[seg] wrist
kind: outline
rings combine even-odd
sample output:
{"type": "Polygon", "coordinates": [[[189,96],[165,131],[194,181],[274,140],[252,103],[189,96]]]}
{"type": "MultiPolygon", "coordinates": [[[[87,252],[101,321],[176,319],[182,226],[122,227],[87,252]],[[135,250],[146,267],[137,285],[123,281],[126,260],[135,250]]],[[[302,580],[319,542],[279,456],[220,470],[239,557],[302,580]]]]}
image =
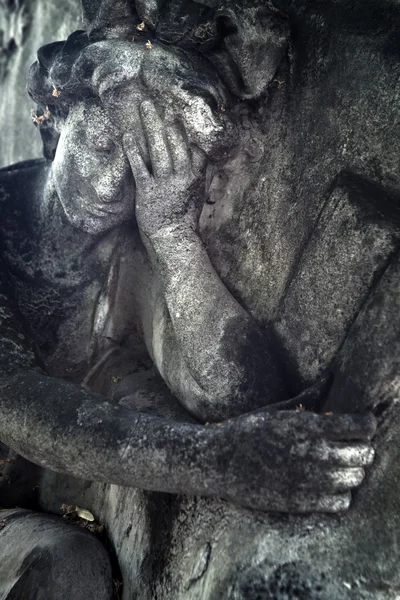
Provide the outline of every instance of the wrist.
{"type": "Polygon", "coordinates": [[[196,231],[186,221],[175,221],[155,229],[139,229],[146,247],[153,257],[156,257],[160,266],[162,265],[166,268],[171,268],[177,276],[177,268],[185,269],[189,264],[196,260],[200,247],[203,251],[203,245],[196,231]]]}
{"type": "Polygon", "coordinates": [[[169,476],[169,492],[212,497],[223,497],[225,482],[225,458],[228,454],[230,444],[222,428],[218,428],[214,425],[194,425],[178,424],[181,436],[185,432],[185,443],[178,445],[176,451],[171,459],[169,476]]]}
{"type": "Polygon", "coordinates": [[[162,220],[149,223],[144,223],[138,220],[139,231],[151,241],[174,239],[178,240],[184,237],[195,235],[197,238],[197,223],[187,215],[162,220]]]}
{"type": "Polygon", "coordinates": [[[234,436],[231,424],[226,421],[222,423],[211,423],[204,426],[202,433],[203,443],[202,443],[197,456],[199,470],[196,474],[197,469],[193,469],[192,473],[193,479],[193,485],[197,490],[197,494],[218,498],[226,497],[227,492],[226,485],[226,474],[230,464],[233,451],[234,436]]]}

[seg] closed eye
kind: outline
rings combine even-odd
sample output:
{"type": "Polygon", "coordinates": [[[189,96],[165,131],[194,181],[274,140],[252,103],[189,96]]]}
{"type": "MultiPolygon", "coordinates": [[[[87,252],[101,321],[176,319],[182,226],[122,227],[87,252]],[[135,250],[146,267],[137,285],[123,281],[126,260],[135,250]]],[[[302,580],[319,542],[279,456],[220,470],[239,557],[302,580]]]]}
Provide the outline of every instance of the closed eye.
{"type": "Polygon", "coordinates": [[[97,151],[95,152],[103,153],[108,155],[113,153],[116,149],[116,145],[114,141],[110,138],[106,137],[102,137],[101,139],[97,139],[95,143],[93,144],[93,148],[97,151]]]}
{"type": "Polygon", "coordinates": [[[111,137],[103,134],[97,136],[87,134],[87,143],[90,149],[95,151],[96,153],[108,155],[112,154],[116,149],[116,145],[111,137]]]}

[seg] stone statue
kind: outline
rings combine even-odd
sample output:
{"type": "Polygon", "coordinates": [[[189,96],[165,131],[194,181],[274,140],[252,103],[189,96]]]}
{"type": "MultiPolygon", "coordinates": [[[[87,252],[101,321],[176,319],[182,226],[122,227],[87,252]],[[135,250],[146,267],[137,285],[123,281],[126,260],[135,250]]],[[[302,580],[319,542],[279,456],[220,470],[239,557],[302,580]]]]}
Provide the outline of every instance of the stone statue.
{"type": "MultiPolygon", "coordinates": [[[[392,187],[369,180],[364,174],[337,169],[325,206],[317,210],[318,182],[306,212],[298,246],[280,241],[291,265],[280,285],[271,285],[269,318],[259,319],[252,300],[230,282],[227,257],[234,258],[236,250],[226,226],[231,206],[240,206],[247,219],[249,189],[263,185],[263,162],[274,123],[266,127],[262,102],[268,88],[268,115],[287,104],[284,77],[297,84],[288,52],[291,12],[257,2],[235,7],[209,2],[136,3],[83,3],[86,29],[40,49],[29,76],[28,92],[39,107],[33,117],[43,137],[45,159],[15,165],[0,172],[2,266],[1,275],[1,441],[21,455],[8,471],[26,473],[26,459],[46,469],[39,473],[40,505],[49,509],[51,491],[81,486],[74,478],[113,485],[119,498],[126,488],[222,499],[255,510],[283,513],[339,513],[350,507],[351,491],[360,485],[374,456],[370,441],[377,427],[371,410],[379,417],[386,405],[396,363],[392,350],[375,357],[373,377],[382,383],[370,386],[371,397],[360,395],[358,380],[369,377],[357,347],[373,348],[364,335],[386,336],[386,326],[372,327],[375,290],[385,298],[384,318],[393,313],[394,286],[399,231],[392,187]],[[343,270],[354,278],[343,294],[344,273],[335,263],[335,243],[352,259],[343,270]],[[342,237],[330,241],[340,210],[346,218],[337,225],[342,237]],[[335,312],[325,319],[324,310],[332,302],[335,312]],[[361,261],[357,244],[369,245],[361,261]],[[365,203],[360,218],[359,197],[365,203]]],[[[79,562],[83,571],[73,597],[82,598],[93,588],[99,597],[110,598],[110,575],[100,546],[98,585],[83,573],[92,568],[85,544],[94,540],[40,514],[5,512],[4,536],[23,545],[32,532],[23,522],[41,518],[50,531],[46,547],[55,547],[63,526],[71,537],[71,551],[62,577],[59,559],[54,561],[50,580],[37,569],[39,541],[18,561],[19,545],[15,544],[14,571],[4,598],[22,598],[32,586],[48,586],[54,598],[71,597],[70,574],[79,562]]],[[[330,533],[322,554],[343,543],[339,529],[349,534],[359,521],[357,507],[340,521],[321,521],[330,533]]],[[[239,582],[231,581],[230,597],[256,598],[260,570],[249,571],[239,582]]],[[[309,574],[314,597],[347,597],[318,572],[309,574]]],[[[307,568],[292,567],[278,575],[301,587],[307,568]]],[[[281,525],[282,544],[291,538],[290,526],[281,525]]],[[[129,577],[125,577],[127,598],[137,589],[129,577]]],[[[240,223],[235,223],[240,247],[246,233],[240,223]]],[[[174,586],[160,597],[182,597],[174,586]]],[[[213,586],[213,597],[203,590],[196,598],[221,597],[213,586]]],[[[189,594],[203,573],[192,575],[189,594]]],[[[7,486],[2,484],[3,505],[7,503],[7,486]]],[[[286,218],[297,214],[294,202],[286,218]]],[[[209,562],[209,550],[205,551],[205,571],[209,562]]]]}

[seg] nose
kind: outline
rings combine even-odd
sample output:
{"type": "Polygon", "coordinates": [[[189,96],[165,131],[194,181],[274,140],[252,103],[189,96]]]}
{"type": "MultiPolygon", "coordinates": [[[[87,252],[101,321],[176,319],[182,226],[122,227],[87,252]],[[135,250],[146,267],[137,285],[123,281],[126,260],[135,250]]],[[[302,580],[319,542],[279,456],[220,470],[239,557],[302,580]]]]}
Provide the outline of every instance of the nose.
{"type": "Polygon", "coordinates": [[[275,75],[277,69],[284,55],[289,40],[289,27],[287,19],[277,11],[273,11],[263,2],[255,3],[255,11],[250,11],[237,3],[233,5],[226,1],[221,3],[216,11],[217,26],[223,46],[228,52],[237,68],[244,89],[243,97],[254,98],[260,95],[275,75]]]}

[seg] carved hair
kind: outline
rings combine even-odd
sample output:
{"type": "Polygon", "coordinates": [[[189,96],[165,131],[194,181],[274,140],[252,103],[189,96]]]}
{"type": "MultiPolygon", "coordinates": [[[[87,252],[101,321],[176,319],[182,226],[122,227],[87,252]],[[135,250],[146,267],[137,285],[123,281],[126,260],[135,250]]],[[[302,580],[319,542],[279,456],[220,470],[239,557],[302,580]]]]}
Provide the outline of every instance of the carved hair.
{"type": "Polygon", "coordinates": [[[70,108],[78,99],[93,96],[93,92],[86,77],[79,82],[73,75],[74,66],[81,53],[91,42],[86,32],[82,31],[76,31],[64,42],[55,42],[44,46],[39,49],[37,55],[38,59],[31,67],[28,75],[27,90],[30,97],[39,107],[38,112],[43,112],[48,105],[51,117],[41,123],[40,128],[43,144],[43,153],[46,158],[52,159],[57,145],[61,124],[67,116],[70,108]]]}
{"type": "Polygon", "coordinates": [[[194,96],[201,98],[213,109],[215,124],[214,131],[207,131],[207,124],[203,134],[198,130],[192,141],[210,155],[215,144],[220,147],[232,126],[225,112],[228,95],[215,70],[200,54],[164,45],[158,41],[150,52],[145,49],[149,31],[142,35],[133,22],[125,21],[88,32],[76,31],[65,41],[46,45],[39,49],[37,62],[30,69],[27,88],[29,96],[38,104],[42,113],[47,105],[52,117],[40,123],[45,158],[53,159],[60,131],[71,107],[82,100],[101,103],[107,97],[107,108],[120,105],[126,100],[133,103],[149,96],[172,118],[178,114],[186,123],[191,120],[193,133],[196,114],[188,115],[194,96]],[[128,95],[124,94],[128,87],[128,95]]]}
{"type": "Polygon", "coordinates": [[[44,157],[53,159],[61,127],[72,105],[86,98],[98,99],[91,80],[92,73],[90,64],[86,64],[82,57],[85,49],[98,41],[117,37],[121,39],[133,39],[134,24],[125,20],[124,22],[113,21],[112,25],[107,25],[89,32],[78,30],[71,34],[66,41],[50,43],[40,48],[37,53],[37,60],[31,67],[28,74],[27,91],[30,97],[39,107],[39,112],[43,113],[47,105],[52,117],[43,122],[40,127],[40,132],[42,137],[44,157]]]}

